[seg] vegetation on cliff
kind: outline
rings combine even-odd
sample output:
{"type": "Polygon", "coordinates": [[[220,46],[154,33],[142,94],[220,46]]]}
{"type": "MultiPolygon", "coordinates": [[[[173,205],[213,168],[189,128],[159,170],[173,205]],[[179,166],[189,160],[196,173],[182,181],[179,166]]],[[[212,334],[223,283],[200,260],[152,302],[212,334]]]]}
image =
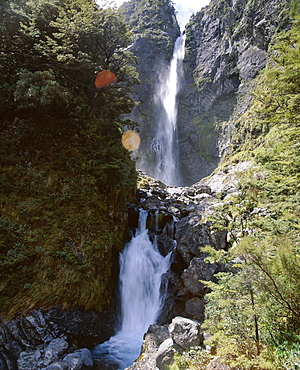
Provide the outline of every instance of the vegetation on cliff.
{"type": "Polygon", "coordinates": [[[173,45],[170,41],[168,34],[178,31],[178,25],[175,16],[175,9],[173,3],[168,0],[132,0],[132,1],[124,3],[121,7],[126,23],[130,25],[130,30],[139,37],[146,37],[156,42],[152,47],[157,48],[162,45],[167,48],[169,52],[172,52],[173,45]]]}
{"type": "MultiPolygon", "coordinates": [[[[207,303],[204,330],[213,335],[209,342],[212,347],[212,353],[219,355],[222,361],[235,369],[295,369],[299,368],[300,348],[300,228],[299,222],[300,208],[300,55],[300,17],[298,11],[293,16],[293,25],[291,30],[278,34],[270,51],[270,57],[267,67],[257,78],[250,109],[236,120],[235,147],[231,154],[222,165],[225,167],[246,159],[253,162],[253,166],[240,180],[240,194],[227,199],[224,204],[214,216],[215,227],[228,230],[230,237],[228,251],[214,251],[211,247],[204,250],[210,253],[209,262],[217,260],[229,266],[229,271],[218,274],[218,284],[204,282],[212,291],[206,295],[207,303]]],[[[198,363],[208,363],[211,357],[198,351],[193,351],[178,359],[179,368],[202,368],[198,363]]]]}
{"type": "Polygon", "coordinates": [[[136,179],[135,167],[128,152],[121,146],[121,130],[124,115],[129,113],[134,104],[128,94],[138,78],[133,67],[134,57],[127,49],[130,39],[130,35],[118,12],[109,8],[101,9],[91,0],[26,0],[22,1],[6,0],[1,6],[0,38],[1,42],[0,65],[1,90],[0,95],[0,159],[1,163],[0,242],[0,315],[7,316],[38,307],[46,308],[60,303],[63,307],[77,306],[87,309],[104,310],[110,302],[116,279],[118,251],[122,248],[122,241],[125,224],[126,201],[134,194],[136,179]],[[108,69],[117,75],[117,83],[97,90],[94,84],[96,73],[108,69]]]}

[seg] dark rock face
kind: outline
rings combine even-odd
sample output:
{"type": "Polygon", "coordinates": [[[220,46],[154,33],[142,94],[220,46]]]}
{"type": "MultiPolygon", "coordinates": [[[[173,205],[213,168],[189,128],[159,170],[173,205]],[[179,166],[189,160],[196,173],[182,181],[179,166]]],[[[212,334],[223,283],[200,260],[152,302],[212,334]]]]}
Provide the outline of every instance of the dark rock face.
{"type": "Polygon", "coordinates": [[[191,184],[210,174],[217,165],[230,139],[226,122],[230,121],[234,112],[243,113],[248,107],[246,96],[250,82],[266,64],[267,50],[276,29],[286,27],[281,13],[286,3],[279,0],[250,1],[246,0],[212,0],[210,5],[192,17],[186,28],[186,56],[185,61],[186,83],[180,98],[178,126],[179,130],[181,161],[185,174],[185,184],[191,184]],[[215,126],[222,123],[226,128],[219,131],[215,126]]]}
{"type": "MultiPolygon", "coordinates": [[[[157,243],[159,249],[162,254],[172,253],[171,260],[171,268],[164,278],[162,286],[166,287],[166,298],[164,307],[157,323],[166,323],[176,316],[181,316],[189,318],[194,318],[200,321],[204,320],[204,302],[203,298],[208,289],[198,280],[214,281],[214,274],[222,270],[222,266],[206,263],[205,259],[206,255],[199,249],[209,244],[216,249],[226,249],[227,241],[225,232],[218,232],[211,230],[211,222],[207,220],[207,216],[211,214],[220,201],[212,193],[211,187],[207,184],[198,182],[191,187],[167,187],[142,173],[140,177],[144,178],[143,184],[145,188],[138,189],[138,198],[141,207],[149,211],[147,222],[150,238],[157,243]]],[[[210,185],[214,185],[212,180],[210,185]]]]}
{"type": "Polygon", "coordinates": [[[91,360],[88,349],[83,347],[92,348],[94,345],[106,340],[113,334],[113,311],[101,317],[92,312],[86,312],[76,309],[62,310],[59,308],[54,308],[48,311],[36,310],[25,316],[21,316],[13,320],[0,322],[0,368],[10,370],[21,369],[26,370],[44,368],[52,366],[51,369],[64,369],[63,362],[67,363],[66,366],[74,361],[78,363],[82,362],[82,366],[76,368],[80,369],[86,366],[91,366],[91,360]],[[60,360],[64,360],[59,364],[60,360]]]}

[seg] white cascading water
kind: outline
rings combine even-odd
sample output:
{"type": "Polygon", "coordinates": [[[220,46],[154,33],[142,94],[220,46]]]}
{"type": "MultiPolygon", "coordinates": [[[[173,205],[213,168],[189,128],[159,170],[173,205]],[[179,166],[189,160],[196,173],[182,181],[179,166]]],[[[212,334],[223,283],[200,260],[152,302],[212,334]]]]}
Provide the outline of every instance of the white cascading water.
{"type": "Polygon", "coordinates": [[[125,248],[120,258],[120,278],[121,310],[122,314],[120,331],[106,342],[95,347],[92,352],[95,359],[101,359],[118,364],[121,370],[131,365],[137,358],[140,352],[144,334],[150,325],[155,323],[163,302],[163,297],[160,293],[162,275],[169,269],[170,261],[170,254],[164,257],[159,253],[155,244],[150,241],[146,227],[147,211],[140,210],[139,226],[135,236],[125,248]]]}
{"type": "Polygon", "coordinates": [[[151,148],[155,155],[155,166],[153,176],[168,185],[174,185],[181,186],[181,181],[180,170],[178,165],[179,159],[179,150],[177,132],[177,107],[178,105],[177,96],[180,89],[180,81],[183,75],[183,64],[185,45],[185,35],[181,35],[175,42],[172,60],[166,74],[164,73],[160,78],[160,82],[155,99],[160,111],[157,121],[157,127],[155,137],[152,143],[151,148]]]}

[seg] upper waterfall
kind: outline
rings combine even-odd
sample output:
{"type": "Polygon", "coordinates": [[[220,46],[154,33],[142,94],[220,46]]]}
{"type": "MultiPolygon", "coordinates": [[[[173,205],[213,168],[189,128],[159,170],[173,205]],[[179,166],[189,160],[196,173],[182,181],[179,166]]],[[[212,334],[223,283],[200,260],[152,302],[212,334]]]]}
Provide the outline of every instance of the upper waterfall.
{"type": "Polygon", "coordinates": [[[161,72],[160,81],[155,96],[155,102],[159,108],[156,123],[156,130],[155,137],[152,142],[151,148],[154,155],[154,159],[155,163],[153,176],[168,185],[181,185],[181,177],[179,165],[179,151],[177,129],[177,111],[178,101],[177,96],[180,89],[180,82],[183,76],[183,64],[185,44],[185,35],[183,34],[176,40],[171,61],[166,73],[161,72]]]}

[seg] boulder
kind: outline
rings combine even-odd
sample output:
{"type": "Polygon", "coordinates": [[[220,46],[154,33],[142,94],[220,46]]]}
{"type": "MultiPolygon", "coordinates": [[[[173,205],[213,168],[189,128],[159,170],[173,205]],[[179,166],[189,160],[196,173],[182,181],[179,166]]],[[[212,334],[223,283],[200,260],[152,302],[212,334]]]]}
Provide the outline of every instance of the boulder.
{"type": "Polygon", "coordinates": [[[176,224],[175,238],[177,242],[177,250],[182,256],[186,263],[189,264],[193,257],[200,256],[200,252],[199,248],[204,246],[210,244],[209,231],[206,225],[203,226],[200,222],[202,218],[202,215],[200,211],[189,214],[187,217],[186,217],[178,221],[176,224]]]}
{"type": "Polygon", "coordinates": [[[159,370],[156,364],[156,359],[152,356],[148,354],[144,353],[131,365],[131,366],[126,369],[129,370],[159,370]]]}
{"type": "MultiPolygon", "coordinates": [[[[66,354],[68,347],[68,343],[64,339],[60,338],[54,338],[43,350],[41,345],[39,349],[25,352],[21,352],[21,353],[17,362],[18,370],[36,370],[40,369],[45,370],[73,370],[72,366],[68,362],[60,361],[62,357],[66,354]]],[[[82,369],[80,367],[74,369],[82,369]]]]}
{"type": "Polygon", "coordinates": [[[153,209],[157,209],[163,206],[163,202],[159,197],[155,195],[151,195],[145,199],[141,200],[141,204],[143,208],[148,210],[153,209]]]}
{"type": "Polygon", "coordinates": [[[185,305],[185,309],[190,318],[191,317],[192,317],[198,321],[204,321],[204,300],[198,297],[194,297],[186,301],[185,305]]]}
{"type": "Polygon", "coordinates": [[[211,188],[213,194],[220,194],[224,198],[226,195],[236,193],[238,192],[238,184],[239,178],[241,174],[246,172],[247,170],[253,166],[252,161],[241,161],[241,162],[228,165],[224,168],[219,169],[211,176],[200,181],[205,184],[211,188]]]}
{"type": "Polygon", "coordinates": [[[193,186],[195,190],[195,194],[206,194],[210,195],[212,192],[211,188],[209,188],[211,187],[200,182],[199,182],[197,183],[193,186]]]}
{"type": "Polygon", "coordinates": [[[170,338],[170,334],[167,325],[160,325],[154,324],[149,326],[148,330],[144,337],[142,348],[142,353],[144,353],[155,354],[160,346],[166,339],[170,338]]]}
{"type": "Polygon", "coordinates": [[[175,317],[169,326],[169,330],[171,337],[176,344],[182,349],[187,350],[195,346],[199,346],[203,344],[203,340],[202,335],[200,332],[200,323],[196,321],[187,318],[179,317],[175,317]]]}
{"type": "Polygon", "coordinates": [[[61,358],[66,353],[68,346],[68,344],[64,339],[60,338],[56,338],[51,341],[47,346],[44,351],[44,361],[43,361],[45,365],[48,365],[55,361],[56,361],[61,358]]]}
{"type": "Polygon", "coordinates": [[[173,345],[174,343],[172,338],[167,338],[160,346],[157,351],[155,356],[156,362],[157,367],[160,369],[169,369],[169,367],[173,361],[174,355],[176,352],[176,350],[173,345]]]}
{"type": "Polygon", "coordinates": [[[70,370],[79,370],[83,369],[90,368],[93,366],[93,361],[91,353],[87,348],[83,348],[76,351],[65,356],[63,360],[63,361],[67,362],[70,366],[70,370]]]}
{"type": "Polygon", "coordinates": [[[21,352],[21,353],[19,358],[17,362],[18,366],[18,370],[35,370],[40,369],[44,367],[42,360],[42,352],[39,350],[33,350],[35,351],[21,352]]]}
{"type": "Polygon", "coordinates": [[[64,361],[58,361],[56,362],[55,362],[46,368],[42,370],[69,370],[71,369],[69,363],[64,361]]]}

